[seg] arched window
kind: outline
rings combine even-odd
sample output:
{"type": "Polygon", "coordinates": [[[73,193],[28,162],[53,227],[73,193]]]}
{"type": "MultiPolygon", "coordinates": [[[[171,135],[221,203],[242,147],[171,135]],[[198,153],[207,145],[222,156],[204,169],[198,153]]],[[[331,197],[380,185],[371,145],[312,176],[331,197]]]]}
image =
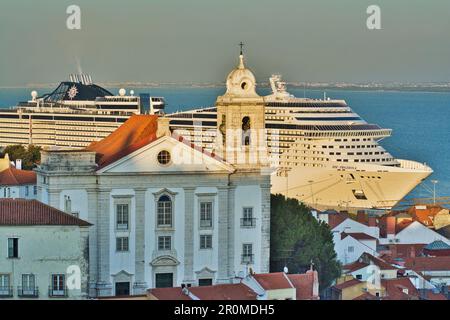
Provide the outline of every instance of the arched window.
{"type": "Polygon", "coordinates": [[[157,204],[157,223],[158,227],[172,227],[173,219],[172,205],[172,201],[170,197],[166,195],[163,195],[159,197],[157,204]]]}
{"type": "Polygon", "coordinates": [[[247,116],[245,116],[242,120],[242,144],[246,146],[250,145],[250,131],[251,127],[250,118],[247,116]]]}

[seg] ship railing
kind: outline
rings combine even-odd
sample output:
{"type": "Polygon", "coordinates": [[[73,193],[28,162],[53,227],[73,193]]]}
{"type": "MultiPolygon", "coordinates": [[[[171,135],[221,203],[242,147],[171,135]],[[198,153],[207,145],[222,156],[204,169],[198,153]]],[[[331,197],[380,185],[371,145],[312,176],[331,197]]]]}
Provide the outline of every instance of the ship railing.
{"type": "Polygon", "coordinates": [[[432,170],[427,164],[414,161],[410,160],[398,159],[397,160],[399,163],[401,168],[413,170],[429,171],[433,171],[432,170]]]}

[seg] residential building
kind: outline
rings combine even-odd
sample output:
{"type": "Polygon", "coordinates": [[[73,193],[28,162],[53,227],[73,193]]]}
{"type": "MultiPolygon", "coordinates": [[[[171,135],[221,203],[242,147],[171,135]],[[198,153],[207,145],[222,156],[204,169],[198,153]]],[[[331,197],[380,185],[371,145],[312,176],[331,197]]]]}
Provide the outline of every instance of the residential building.
{"type": "Polygon", "coordinates": [[[36,173],[29,170],[21,170],[21,160],[16,160],[14,165],[10,160],[7,153],[0,161],[0,198],[16,198],[35,199],[37,195],[36,178],[36,173]]]}
{"type": "Polygon", "coordinates": [[[88,267],[88,229],[91,224],[35,200],[17,199],[0,199],[0,246],[1,250],[0,265],[0,299],[82,299],[87,297],[88,267]]]}
{"type": "Polygon", "coordinates": [[[228,162],[194,145],[182,137],[170,134],[167,119],[149,115],[135,115],[109,136],[83,150],[48,150],[42,152],[41,164],[36,170],[38,177],[38,193],[43,202],[79,217],[94,224],[90,231],[90,296],[133,295],[143,294],[149,288],[209,285],[229,283],[237,276],[245,275],[250,268],[257,273],[264,273],[269,271],[270,175],[262,173],[262,164],[247,166],[228,162]]]}

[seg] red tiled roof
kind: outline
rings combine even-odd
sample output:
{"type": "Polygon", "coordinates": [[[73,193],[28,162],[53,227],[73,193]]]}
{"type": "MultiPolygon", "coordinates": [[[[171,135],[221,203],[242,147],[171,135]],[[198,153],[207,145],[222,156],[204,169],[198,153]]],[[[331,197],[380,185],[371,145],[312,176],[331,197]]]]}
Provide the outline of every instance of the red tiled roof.
{"type": "Polygon", "coordinates": [[[308,270],[305,274],[288,274],[287,276],[293,285],[296,289],[296,300],[309,300],[316,299],[319,297],[314,296],[313,290],[314,284],[314,277],[317,276],[317,271],[308,270]]]}
{"type": "Polygon", "coordinates": [[[74,216],[49,206],[36,200],[14,199],[0,199],[0,226],[25,225],[63,225],[86,226],[90,226],[91,224],[74,216]]]}
{"type": "Polygon", "coordinates": [[[419,293],[412,283],[408,278],[397,278],[395,279],[385,279],[381,280],[381,284],[386,290],[386,296],[382,299],[389,300],[401,300],[418,299],[419,293]],[[402,290],[407,289],[408,294],[402,290]]]}
{"type": "Polygon", "coordinates": [[[450,271],[450,256],[438,256],[434,257],[425,257],[405,258],[405,266],[410,269],[417,271],[450,271]]]}
{"type": "Polygon", "coordinates": [[[253,276],[258,283],[260,284],[263,289],[268,290],[284,289],[288,288],[292,288],[292,286],[284,272],[275,272],[277,273],[256,274],[253,276]]]}
{"type": "Polygon", "coordinates": [[[88,151],[93,151],[97,153],[97,163],[100,168],[104,167],[156,140],[157,124],[158,115],[132,115],[128,120],[117,129],[105,138],[97,142],[92,143],[85,149],[88,151]]]}
{"type": "Polygon", "coordinates": [[[148,292],[149,294],[153,295],[156,299],[161,300],[192,300],[191,298],[182,292],[182,288],[180,287],[174,287],[172,288],[159,288],[149,289],[148,292]]]}
{"type": "Polygon", "coordinates": [[[362,282],[357,279],[353,279],[346,281],[339,284],[332,286],[335,288],[339,290],[342,290],[346,288],[354,286],[361,283],[362,282]]]}
{"type": "Polygon", "coordinates": [[[357,240],[377,240],[376,238],[365,233],[349,233],[343,232],[341,235],[341,239],[344,239],[345,237],[350,236],[357,240]]]}
{"type": "Polygon", "coordinates": [[[357,297],[351,300],[375,300],[379,299],[379,298],[367,292],[364,292],[364,293],[357,297]]]}
{"type": "Polygon", "coordinates": [[[370,264],[358,261],[354,261],[356,262],[342,266],[344,267],[341,268],[349,273],[359,270],[368,266],[370,264]]]}
{"type": "Polygon", "coordinates": [[[363,257],[362,259],[363,261],[361,262],[369,262],[366,260],[370,260],[372,263],[380,268],[380,270],[391,270],[398,269],[385,261],[370,254],[366,252],[362,254],[360,258],[363,257]],[[365,256],[368,259],[364,259],[365,256]]]}
{"type": "Polygon", "coordinates": [[[197,297],[201,300],[256,300],[257,294],[247,286],[241,283],[235,284],[219,284],[211,286],[206,286],[190,287],[189,290],[193,295],[197,297]]]}
{"type": "Polygon", "coordinates": [[[441,293],[435,293],[431,291],[433,290],[427,290],[424,298],[427,300],[447,300],[447,298],[441,293]]]}
{"type": "Polygon", "coordinates": [[[36,173],[33,171],[16,169],[16,168],[12,166],[0,172],[0,186],[8,186],[25,185],[36,184],[36,173]]]}
{"type": "Polygon", "coordinates": [[[436,216],[440,211],[444,209],[442,207],[434,205],[425,205],[421,206],[413,206],[408,209],[408,213],[417,221],[418,221],[427,226],[432,226],[434,225],[433,220],[434,216],[436,216]]]}

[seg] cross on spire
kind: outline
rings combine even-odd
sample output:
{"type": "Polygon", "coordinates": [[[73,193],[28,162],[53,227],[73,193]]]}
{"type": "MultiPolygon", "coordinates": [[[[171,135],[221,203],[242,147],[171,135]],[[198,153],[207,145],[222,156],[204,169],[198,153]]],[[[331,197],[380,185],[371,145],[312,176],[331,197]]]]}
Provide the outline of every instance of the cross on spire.
{"type": "Polygon", "coordinates": [[[243,48],[244,44],[242,41],[239,43],[240,49],[240,55],[243,55],[243,48]]]}

